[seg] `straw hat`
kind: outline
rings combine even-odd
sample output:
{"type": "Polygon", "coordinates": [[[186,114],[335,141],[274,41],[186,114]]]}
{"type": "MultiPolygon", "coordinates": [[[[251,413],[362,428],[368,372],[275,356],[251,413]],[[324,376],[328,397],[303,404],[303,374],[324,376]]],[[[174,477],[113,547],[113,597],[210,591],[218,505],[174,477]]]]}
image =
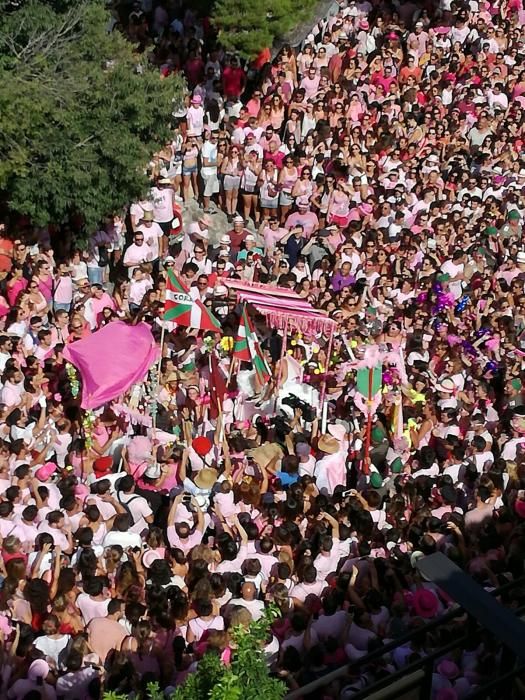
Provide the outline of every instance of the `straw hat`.
{"type": "Polygon", "coordinates": [[[283,456],[283,452],[279,445],[272,443],[264,443],[264,444],[251,450],[248,454],[253,460],[254,462],[260,466],[265,467],[276,457],[280,458],[283,456]]]}
{"type": "Polygon", "coordinates": [[[171,372],[170,373],[167,377],[165,383],[180,382],[182,378],[182,375],[180,371],[176,370],[171,372]]]}
{"type": "Polygon", "coordinates": [[[209,490],[213,487],[217,480],[218,475],[218,471],[213,468],[205,467],[200,470],[196,477],[194,478],[194,482],[198,488],[205,490],[209,490]]]}
{"type": "Polygon", "coordinates": [[[339,451],[340,447],[340,442],[334,437],[329,434],[324,434],[319,438],[318,445],[319,449],[324,452],[330,455],[335,453],[339,451]]]}

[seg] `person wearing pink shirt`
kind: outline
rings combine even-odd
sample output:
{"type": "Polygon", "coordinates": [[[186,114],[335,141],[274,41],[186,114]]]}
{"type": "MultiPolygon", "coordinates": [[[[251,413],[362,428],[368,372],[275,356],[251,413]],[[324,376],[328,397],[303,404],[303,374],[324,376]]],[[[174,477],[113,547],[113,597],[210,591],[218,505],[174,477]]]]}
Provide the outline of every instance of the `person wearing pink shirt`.
{"type": "Polygon", "coordinates": [[[53,287],[53,311],[63,310],[69,312],[73,298],[73,282],[70,269],[66,263],[61,263],[58,268],[58,275],[55,277],[53,287]]]}
{"type": "Polygon", "coordinates": [[[103,584],[101,578],[94,577],[86,580],[83,584],[83,592],[79,594],[75,602],[76,606],[80,611],[86,627],[95,618],[106,617],[108,613],[108,609],[111,598],[105,595],[103,591],[103,584]]]}
{"type": "Polygon", "coordinates": [[[86,303],[85,308],[85,314],[90,326],[91,330],[95,330],[99,324],[102,312],[106,307],[114,311],[116,307],[114,300],[104,289],[102,285],[96,284],[91,286],[92,296],[86,303]]]}
{"type": "Polygon", "coordinates": [[[70,529],[66,527],[64,514],[61,510],[50,511],[46,517],[46,521],[39,526],[39,532],[48,532],[53,538],[54,544],[61,547],[62,552],[67,554],[71,553],[73,549],[73,542],[70,529]]]}
{"type": "Polygon", "coordinates": [[[195,497],[191,496],[186,502],[183,494],[179,494],[173,501],[167,520],[167,536],[170,546],[181,549],[187,554],[194,546],[199,545],[202,540],[205,525],[204,516],[196,501],[195,497]],[[188,503],[192,510],[194,522],[193,531],[191,526],[186,522],[176,522],[175,520],[179,507],[184,503],[188,503]]]}
{"type": "Polygon", "coordinates": [[[288,216],[285,222],[285,228],[289,231],[293,228],[299,225],[303,227],[305,237],[309,239],[312,235],[319,227],[319,221],[317,216],[314,212],[310,210],[310,205],[307,197],[299,197],[296,202],[298,210],[288,216]]]}
{"type": "Polygon", "coordinates": [[[317,72],[316,68],[312,66],[308,70],[307,74],[303,78],[301,81],[300,86],[304,91],[306,100],[315,97],[319,89],[320,76],[317,72]]]}

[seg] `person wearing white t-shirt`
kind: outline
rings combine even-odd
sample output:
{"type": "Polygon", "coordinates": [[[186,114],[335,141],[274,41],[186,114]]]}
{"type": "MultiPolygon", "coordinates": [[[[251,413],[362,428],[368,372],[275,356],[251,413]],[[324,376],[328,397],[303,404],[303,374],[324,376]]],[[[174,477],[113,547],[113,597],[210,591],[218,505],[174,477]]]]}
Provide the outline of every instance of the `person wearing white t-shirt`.
{"type": "Polygon", "coordinates": [[[450,275],[449,286],[450,291],[456,300],[461,297],[463,288],[462,284],[466,257],[464,251],[460,250],[456,250],[453,255],[452,260],[447,260],[441,267],[441,273],[450,275]]]}
{"type": "Polygon", "coordinates": [[[3,373],[7,362],[11,358],[11,354],[7,351],[11,344],[11,339],[7,336],[2,336],[0,339],[0,373],[3,373]]]}
{"type": "Polygon", "coordinates": [[[203,201],[205,213],[209,213],[209,209],[212,196],[219,192],[219,182],[217,176],[217,158],[218,152],[217,150],[218,136],[217,132],[212,132],[209,140],[205,141],[202,147],[201,152],[202,164],[201,173],[204,183],[203,201]]]}
{"type": "Polygon", "coordinates": [[[59,621],[56,615],[51,614],[46,617],[42,624],[42,628],[43,636],[38,637],[32,644],[35,648],[44,654],[46,661],[52,661],[55,668],[63,670],[64,666],[64,655],[63,653],[68,645],[71,638],[69,634],[63,634],[59,633],[59,621]]]}
{"type": "Polygon", "coordinates": [[[136,267],[142,264],[153,260],[153,253],[150,246],[146,245],[144,233],[141,231],[137,231],[134,237],[134,242],[125,250],[123,261],[124,266],[128,268],[128,273],[131,280],[133,272],[136,267]]]}
{"type": "Polygon", "coordinates": [[[132,524],[130,515],[127,512],[122,514],[117,514],[114,521],[112,530],[107,533],[103,541],[102,546],[106,548],[116,545],[120,545],[125,550],[132,548],[141,548],[142,544],[141,535],[130,530],[132,524]]]}
{"type": "Polygon", "coordinates": [[[153,288],[152,281],[146,276],[141,268],[138,267],[134,269],[132,278],[129,289],[129,297],[130,309],[132,304],[137,310],[140,305],[147,291],[153,288]]]}
{"type": "Polygon", "coordinates": [[[153,212],[153,208],[152,203],[146,200],[142,201],[131,203],[130,210],[130,216],[133,232],[138,227],[144,215],[144,212],[148,210],[153,212]]]}
{"type": "Polygon", "coordinates": [[[236,598],[229,601],[228,606],[242,606],[248,610],[255,621],[261,619],[264,613],[265,606],[263,601],[257,599],[257,589],[253,582],[246,582],[242,585],[241,592],[241,598],[236,598]]]}
{"type": "Polygon", "coordinates": [[[174,192],[171,186],[171,181],[166,178],[159,179],[156,187],[151,188],[151,196],[153,204],[153,218],[154,222],[160,225],[164,234],[168,235],[171,228],[171,223],[174,216],[174,192]]]}
{"type": "Polygon", "coordinates": [[[126,475],[119,481],[117,498],[118,502],[128,510],[133,520],[131,531],[139,534],[148,529],[148,525],[153,522],[153,513],[146,499],[135,493],[135,483],[132,475],[126,475]]]}
{"type": "Polygon", "coordinates": [[[146,212],[145,217],[146,217],[136,231],[136,234],[142,232],[144,237],[144,242],[149,248],[152,254],[151,261],[157,260],[161,254],[163,249],[163,239],[164,233],[161,225],[153,221],[153,213],[146,212]]]}

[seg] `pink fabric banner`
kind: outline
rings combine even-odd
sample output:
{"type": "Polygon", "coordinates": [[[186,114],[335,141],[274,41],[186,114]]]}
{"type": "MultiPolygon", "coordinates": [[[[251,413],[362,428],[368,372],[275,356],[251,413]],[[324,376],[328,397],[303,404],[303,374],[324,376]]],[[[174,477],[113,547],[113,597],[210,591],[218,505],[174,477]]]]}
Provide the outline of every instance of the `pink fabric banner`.
{"type": "Polygon", "coordinates": [[[143,380],[147,372],[157,359],[159,352],[149,326],[143,322],[133,326],[120,321],[114,321],[87,337],[66,346],[64,350],[64,356],[79,372],[82,382],[82,409],[93,409],[124,394],[132,385],[143,380]]]}

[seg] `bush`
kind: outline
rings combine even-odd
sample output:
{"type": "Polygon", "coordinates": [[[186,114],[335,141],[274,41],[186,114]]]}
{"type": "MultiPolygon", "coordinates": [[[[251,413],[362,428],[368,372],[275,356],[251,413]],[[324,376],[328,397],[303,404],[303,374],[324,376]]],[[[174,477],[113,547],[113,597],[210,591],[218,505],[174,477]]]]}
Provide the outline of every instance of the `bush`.
{"type": "MultiPolygon", "coordinates": [[[[261,620],[252,622],[248,628],[239,627],[232,630],[231,635],[233,646],[232,660],[230,665],[224,665],[216,654],[208,653],[199,661],[196,672],[188,676],[184,684],[176,689],[169,700],[282,700],[287,691],[285,684],[281,681],[270,677],[264,654],[264,645],[271,623],[277,616],[275,609],[269,608],[261,620]]],[[[151,700],[164,700],[164,695],[157,684],[150,684],[147,691],[151,700]]],[[[104,693],[104,700],[126,700],[126,696],[113,693],[104,693]]]]}

